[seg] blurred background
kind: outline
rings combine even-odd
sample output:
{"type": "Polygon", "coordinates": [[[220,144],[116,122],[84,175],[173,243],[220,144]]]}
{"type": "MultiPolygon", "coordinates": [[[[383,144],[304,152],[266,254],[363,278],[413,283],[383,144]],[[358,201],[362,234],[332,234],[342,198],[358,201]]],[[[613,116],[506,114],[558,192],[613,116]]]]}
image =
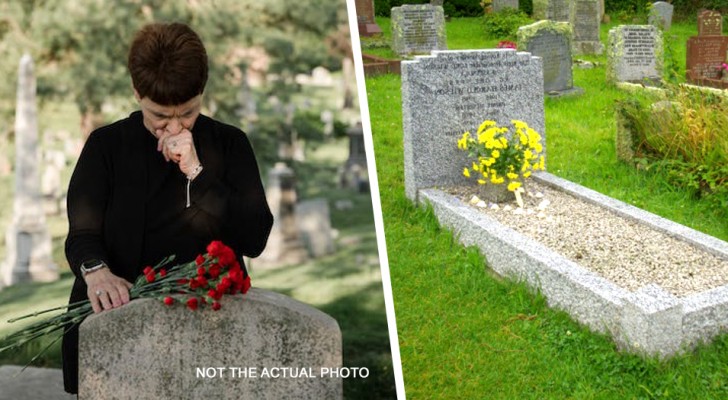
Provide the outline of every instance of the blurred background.
{"type": "MultiPolygon", "coordinates": [[[[345,0],[300,0],[294,3],[281,0],[181,0],[177,1],[127,0],[111,2],[96,0],[11,0],[0,3],[0,116],[0,266],[6,272],[17,257],[7,245],[17,220],[18,206],[14,201],[17,178],[15,117],[19,62],[24,53],[32,56],[37,82],[38,170],[33,182],[43,209],[45,228],[50,238],[50,262],[58,267],[58,279],[50,282],[0,282],[0,338],[23,325],[5,323],[10,318],[66,303],[73,279],[62,251],[66,233],[65,194],[70,175],[88,134],[94,129],[124,117],[137,110],[126,65],[128,46],[134,33],[143,25],[155,21],[188,23],[204,39],[210,62],[210,76],[204,96],[203,114],[244,129],[253,144],[267,191],[280,190],[285,195],[273,205],[278,233],[261,258],[250,263],[253,285],[283,293],[325,311],[338,320],[344,338],[344,366],[370,368],[369,379],[344,380],[345,398],[394,398],[395,392],[386,318],[353,65],[345,0]]],[[[0,365],[25,365],[51,338],[0,355],[0,365]]],[[[60,348],[56,344],[34,366],[60,368],[60,348]]]]}

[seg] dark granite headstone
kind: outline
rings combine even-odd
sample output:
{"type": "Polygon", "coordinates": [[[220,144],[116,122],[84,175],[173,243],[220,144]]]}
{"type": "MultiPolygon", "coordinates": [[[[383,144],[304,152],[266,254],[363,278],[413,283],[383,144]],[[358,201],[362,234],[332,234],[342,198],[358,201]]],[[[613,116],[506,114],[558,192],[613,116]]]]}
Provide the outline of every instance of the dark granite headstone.
{"type": "Polygon", "coordinates": [[[544,20],[519,28],[518,41],[519,49],[530,53],[534,56],[542,57],[543,62],[544,92],[548,95],[554,95],[565,94],[573,89],[571,42],[571,29],[568,23],[544,20]]]}
{"type": "Polygon", "coordinates": [[[722,35],[722,16],[719,12],[710,10],[704,10],[698,13],[698,36],[718,36],[722,35]]]}

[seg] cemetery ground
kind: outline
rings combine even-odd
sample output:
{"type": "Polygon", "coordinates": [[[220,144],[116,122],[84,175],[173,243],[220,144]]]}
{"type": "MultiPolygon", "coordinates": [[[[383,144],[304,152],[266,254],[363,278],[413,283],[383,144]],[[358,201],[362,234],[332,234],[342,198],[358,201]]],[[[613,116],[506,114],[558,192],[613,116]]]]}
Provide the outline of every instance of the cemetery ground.
{"type": "MultiPolygon", "coordinates": [[[[666,361],[618,352],[609,336],[595,333],[573,321],[566,313],[549,308],[544,297],[521,284],[499,278],[484,267],[484,259],[475,248],[463,248],[448,230],[441,229],[431,209],[418,208],[405,197],[400,79],[396,74],[368,78],[366,83],[397,322],[404,381],[408,398],[516,398],[641,399],[666,398],[693,399],[728,398],[728,335],[717,336],[712,343],[666,361]]],[[[687,191],[670,186],[661,172],[640,170],[617,161],[614,145],[614,101],[629,95],[605,84],[606,56],[576,56],[599,64],[593,69],[574,68],[574,85],[586,89],[581,97],[546,99],[545,108],[549,172],[721,239],[728,240],[728,210],[720,209],[687,191]]],[[[448,49],[494,48],[499,39],[484,40],[479,19],[454,19],[447,23],[448,49]]],[[[675,23],[665,37],[670,41],[679,76],[684,77],[686,39],[697,32],[693,23],[675,23]]],[[[389,19],[376,18],[385,35],[389,35],[389,19]]],[[[601,25],[601,41],[605,44],[608,30],[617,24],[601,25]]],[[[385,48],[370,52],[392,58],[385,48]]]]}
{"type": "MultiPolygon", "coordinates": [[[[335,253],[297,265],[291,265],[270,269],[256,268],[254,259],[249,267],[253,286],[278,292],[318,308],[336,319],[342,331],[343,343],[343,367],[368,367],[370,374],[367,379],[344,379],[344,391],[346,399],[393,398],[395,393],[391,356],[370,194],[337,187],[337,169],[346,159],[348,142],[346,137],[323,145],[309,152],[305,163],[297,163],[293,166],[298,176],[298,196],[300,200],[323,197],[329,200],[332,228],[338,230],[335,253]],[[340,200],[345,207],[339,209],[334,205],[340,200]]],[[[9,318],[67,303],[73,279],[63,253],[63,245],[67,231],[66,215],[48,217],[49,230],[53,240],[54,261],[61,267],[61,280],[50,283],[26,283],[0,289],[0,338],[23,326],[5,323],[9,318]]],[[[18,350],[0,355],[0,365],[24,365],[53,338],[45,338],[18,350]]],[[[60,347],[57,342],[34,366],[60,368],[60,347]]],[[[0,226],[6,227],[12,214],[12,195],[0,196],[0,226]]],[[[13,176],[0,178],[0,192],[8,194],[13,192],[13,176]]],[[[63,178],[66,186],[73,166],[69,166],[63,178]]],[[[0,240],[0,259],[5,257],[4,240],[0,240]]],[[[73,111],[63,110],[56,117],[62,118],[73,111]]],[[[71,118],[67,125],[71,130],[77,122],[71,118]]],[[[208,309],[201,312],[213,312],[208,309]]]]}

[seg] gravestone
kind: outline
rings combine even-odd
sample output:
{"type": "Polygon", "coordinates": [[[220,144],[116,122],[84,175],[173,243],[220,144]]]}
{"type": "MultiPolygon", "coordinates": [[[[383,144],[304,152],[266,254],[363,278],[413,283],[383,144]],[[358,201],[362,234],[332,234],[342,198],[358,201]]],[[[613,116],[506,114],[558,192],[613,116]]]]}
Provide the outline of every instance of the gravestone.
{"type": "Polygon", "coordinates": [[[355,6],[358,23],[358,31],[361,36],[369,36],[380,35],[382,32],[380,27],[375,23],[374,0],[355,0],[355,6]]]}
{"type": "Polygon", "coordinates": [[[341,186],[359,190],[360,192],[364,192],[368,191],[369,184],[366,154],[362,126],[360,121],[357,124],[349,128],[346,133],[349,139],[349,154],[347,160],[340,173],[340,178],[341,186]]]}
{"type": "Polygon", "coordinates": [[[443,6],[444,0],[431,0],[430,3],[431,5],[436,6],[443,6]]]}
{"type": "Polygon", "coordinates": [[[571,28],[569,24],[564,22],[557,22],[542,20],[533,24],[521,27],[518,31],[518,42],[519,50],[528,52],[535,56],[541,57],[543,64],[543,77],[544,93],[551,96],[556,96],[584,92],[579,88],[574,88],[573,83],[571,45],[571,28]]]}
{"type": "Polygon", "coordinates": [[[329,206],[327,199],[322,198],[303,201],[296,204],[296,213],[298,228],[301,238],[311,257],[316,258],[333,253],[335,249],[331,227],[329,206]]]}
{"type": "Polygon", "coordinates": [[[671,26],[672,17],[673,13],[673,5],[663,1],[660,1],[653,3],[652,8],[649,15],[649,24],[658,27],[665,31],[669,30],[671,26]]]}
{"type": "Polygon", "coordinates": [[[213,311],[208,308],[192,311],[180,304],[168,306],[156,299],[139,299],[119,308],[90,316],[80,325],[79,356],[79,399],[263,399],[341,399],[343,395],[341,373],[337,378],[332,372],[342,369],[342,342],[340,330],[336,320],[318,310],[283,295],[253,287],[245,296],[223,297],[220,311],[213,311]]]}
{"type": "Polygon", "coordinates": [[[540,133],[545,144],[543,76],[541,59],[525,52],[518,52],[512,49],[492,49],[484,50],[444,51],[402,62],[402,105],[404,136],[405,188],[408,197],[416,201],[418,189],[436,186],[459,185],[464,183],[462,171],[468,156],[457,148],[457,139],[466,131],[475,132],[484,120],[493,120],[502,126],[509,125],[513,119],[521,120],[540,133]]]}
{"type": "Polygon", "coordinates": [[[696,37],[690,37],[687,42],[686,63],[686,72],[689,80],[694,81],[698,81],[702,79],[718,79],[721,77],[719,68],[722,63],[726,62],[726,53],[728,50],[728,36],[698,36],[696,37]]]}
{"type": "Polygon", "coordinates": [[[519,7],[519,1],[517,0],[492,0],[492,4],[493,12],[498,12],[502,10],[507,8],[518,9],[519,7]]]}
{"type": "Polygon", "coordinates": [[[533,9],[534,19],[539,20],[545,19],[557,22],[569,22],[570,2],[569,0],[533,0],[533,9]]]}
{"type": "Polygon", "coordinates": [[[604,47],[600,41],[599,34],[600,20],[597,0],[573,0],[570,4],[570,21],[573,31],[572,46],[575,54],[602,54],[604,47]]]}
{"type": "Polygon", "coordinates": [[[268,183],[266,187],[266,196],[274,221],[266,247],[262,254],[258,257],[257,261],[265,266],[290,265],[298,264],[308,259],[307,253],[301,241],[296,220],[295,207],[297,201],[296,186],[296,178],[293,170],[288,167],[282,162],[278,162],[268,173],[268,183]]]}
{"type": "Polygon", "coordinates": [[[391,11],[392,45],[394,51],[401,56],[416,54],[428,53],[433,50],[442,50],[447,48],[444,13],[442,6],[433,6],[428,4],[418,5],[405,4],[399,7],[394,7],[391,11]]]}
{"type": "Polygon", "coordinates": [[[698,36],[722,36],[722,25],[723,23],[722,16],[719,12],[711,10],[703,10],[698,13],[698,36]]]}
{"type": "Polygon", "coordinates": [[[38,127],[36,97],[36,83],[33,62],[30,56],[26,54],[20,59],[17,92],[17,100],[15,120],[15,147],[16,161],[15,188],[12,220],[6,232],[6,246],[7,256],[1,271],[0,280],[6,285],[27,281],[40,281],[45,282],[57,280],[60,276],[57,267],[53,262],[51,240],[46,223],[40,187],[40,155],[38,145],[38,127]]]}
{"type": "Polygon", "coordinates": [[[607,57],[607,82],[625,82],[642,83],[646,80],[656,83],[660,82],[662,78],[663,60],[663,39],[661,31],[653,25],[622,25],[609,30],[609,45],[607,57]]]}

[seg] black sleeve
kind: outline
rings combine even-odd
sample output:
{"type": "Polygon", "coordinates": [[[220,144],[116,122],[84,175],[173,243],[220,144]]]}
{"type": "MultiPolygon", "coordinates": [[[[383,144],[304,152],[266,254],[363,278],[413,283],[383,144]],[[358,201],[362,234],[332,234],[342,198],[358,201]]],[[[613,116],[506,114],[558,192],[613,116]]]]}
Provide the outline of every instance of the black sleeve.
{"type": "Polygon", "coordinates": [[[108,263],[108,258],[106,250],[103,244],[103,222],[110,189],[110,181],[108,161],[104,157],[100,136],[96,133],[92,133],[89,137],[82,151],[70,180],[67,197],[67,209],[69,225],[69,231],[65,244],[66,256],[72,271],[77,277],[81,277],[80,266],[82,262],[92,259],[99,259],[108,263]]]}
{"type": "Polygon", "coordinates": [[[192,203],[221,223],[224,237],[220,239],[234,249],[238,255],[256,257],[264,250],[273,222],[273,218],[267,203],[256,160],[250,143],[244,133],[239,131],[227,138],[224,153],[224,170],[222,180],[205,169],[192,182],[190,195],[192,203]]]}

